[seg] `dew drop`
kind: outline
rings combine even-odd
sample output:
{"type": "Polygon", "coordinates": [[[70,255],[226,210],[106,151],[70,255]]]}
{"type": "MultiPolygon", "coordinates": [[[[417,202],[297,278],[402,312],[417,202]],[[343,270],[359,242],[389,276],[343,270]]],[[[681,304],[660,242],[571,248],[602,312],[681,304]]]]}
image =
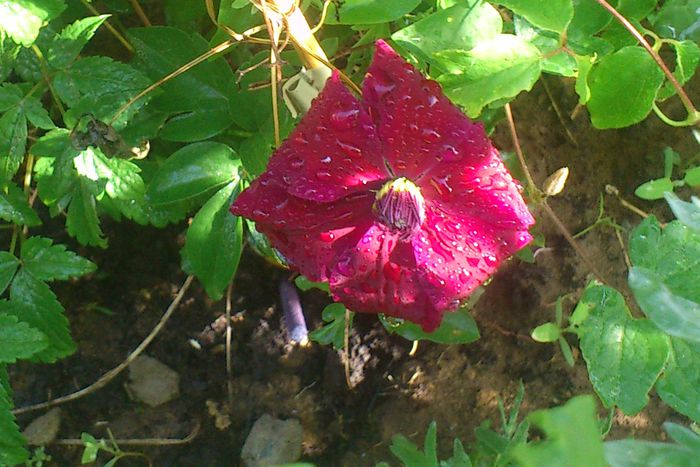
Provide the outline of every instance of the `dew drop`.
{"type": "Polygon", "coordinates": [[[331,178],[332,176],[332,174],[328,171],[319,171],[316,173],[316,177],[320,180],[327,180],[331,178]]]}
{"type": "Polygon", "coordinates": [[[332,159],[331,156],[326,156],[320,160],[320,162],[326,164],[331,163],[332,159]]]}
{"type": "Polygon", "coordinates": [[[494,255],[490,254],[484,254],[483,258],[486,264],[490,267],[491,267],[495,266],[497,262],[497,259],[494,255]]]}
{"type": "Polygon", "coordinates": [[[474,268],[478,267],[480,263],[480,259],[475,257],[468,257],[467,260],[468,264],[472,267],[474,268]]]}
{"type": "Polygon", "coordinates": [[[334,233],[329,231],[330,232],[322,232],[320,233],[320,237],[321,241],[328,243],[333,241],[335,239],[335,235],[334,233]]]}
{"type": "Polygon", "coordinates": [[[261,218],[265,218],[269,217],[270,214],[267,212],[263,210],[259,209],[256,209],[252,212],[254,216],[261,218]]]}
{"type": "Polygon", "coordinates": [[[359,109],[349,109],[351,110],[338,111],[332,114],[330,118],[330,122],[333,127],[337,129],[347,129],[352,128],[355,124],[357,120],[359,113],[359,109]]]}
{"type": "Polygon", "coordinates": [[[296,168],[300,168],[304,166],[304,160],[300,158],[294,158],[290,163],[292,167],[296,168]]]}
{"type": "Polygon", "coordinates": [[[362,153],[360,149],[357,147],[350,144],[344,143],[340,141],[337,141],[337,143],[340,148],[344,153],[353,158],[355,158],[360,157],[362,153]]]}
{"type": "Polygon", "coordinates": [[[424,141],[431,143],[435,142],[439,140],[441,136],[437,131],[430,129],[424,129],[422,132],[422,136],[424,141]]]}

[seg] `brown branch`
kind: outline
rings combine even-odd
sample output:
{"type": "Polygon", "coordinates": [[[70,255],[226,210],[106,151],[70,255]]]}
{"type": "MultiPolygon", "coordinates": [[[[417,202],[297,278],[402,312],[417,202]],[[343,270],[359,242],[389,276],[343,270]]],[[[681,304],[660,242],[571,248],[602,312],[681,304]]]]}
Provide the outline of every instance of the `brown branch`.
{"type": "Polygon", "coordinates": [[[130,365],[148,346],[154,339],[167,322],[180,303],[193,280],[193,276],[188,276],[175,297],[159,321],[150,333],[124,361],[114,368],[103,374],[100,378],[90,385],[70,394],[48,401],[15,409],[11,412],[16,415],[29,412],[48,408],[79,399],[100,389],[106,385],[130,365]]]}

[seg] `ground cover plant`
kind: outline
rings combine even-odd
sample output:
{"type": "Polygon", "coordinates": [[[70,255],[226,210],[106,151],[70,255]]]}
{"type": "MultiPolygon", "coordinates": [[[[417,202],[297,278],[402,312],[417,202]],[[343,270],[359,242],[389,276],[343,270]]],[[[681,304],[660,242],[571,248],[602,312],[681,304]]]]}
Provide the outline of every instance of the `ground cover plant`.
{"type": "Polygon", "coordinates": [[[700,60],[700,3],[692,0],[339,0],[163,0],[0,0],[0,217],[3,221],[0,281],[0,465],[148,464],[153,465],[236,465],[253,423],[265,413],[301,421],[301,459],[316,465],[664,465],[691,465],[700,455],[700,139],[696,69],[700,60]],[[178,373],[180,397],[148,408],[118,383],[146,352],[178,373]],[[39,412],[54,407],[51,428],[30,429],[39,412]]]}

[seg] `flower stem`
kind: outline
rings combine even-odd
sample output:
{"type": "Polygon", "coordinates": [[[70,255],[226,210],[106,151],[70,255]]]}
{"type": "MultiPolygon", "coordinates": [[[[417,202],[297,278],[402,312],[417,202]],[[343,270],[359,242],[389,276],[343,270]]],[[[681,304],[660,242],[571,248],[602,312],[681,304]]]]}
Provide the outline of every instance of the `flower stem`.
{"type": "Polygon", "coordinates": [[[284,279],[280,281],[279,288],[283,312],[284,323],[287,329],[290,340],[303,346],[308,343],[308,331],[298,293],[294,284],[288,279],[284,279]]]}

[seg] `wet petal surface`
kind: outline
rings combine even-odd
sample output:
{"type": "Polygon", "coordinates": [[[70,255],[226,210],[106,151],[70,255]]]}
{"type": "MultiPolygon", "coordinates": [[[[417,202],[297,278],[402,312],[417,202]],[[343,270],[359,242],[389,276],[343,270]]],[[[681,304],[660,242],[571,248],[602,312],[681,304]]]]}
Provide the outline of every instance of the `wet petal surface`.
{"type": "Polygon", "coordinates": [[[341,82],[335,73],[328,81],[324,89],[314,101],[311,108],[294,130],[272,156],[268,165],[267,174],[287,186],[289,193],[297,197],[322,202],[330,202],[359,190],[366,190],[366,183],[389,178],[381,156],[381,147],[374,127],[360,103],[341,82]]]}
{"type": "Polygon", "coordinates": [[[438,164],[458,163],[462,166],[478,163],[491,147],[481,124],[472,122],[454,105],[444,95],[438,83],[425,78],[411,65],[407,63],[382,41],[378,41],[374,58],[363,84],[363,100],[376,127],[383,146],[383,155],[396,176],[404,176],[417,183],[438,164]]]}

